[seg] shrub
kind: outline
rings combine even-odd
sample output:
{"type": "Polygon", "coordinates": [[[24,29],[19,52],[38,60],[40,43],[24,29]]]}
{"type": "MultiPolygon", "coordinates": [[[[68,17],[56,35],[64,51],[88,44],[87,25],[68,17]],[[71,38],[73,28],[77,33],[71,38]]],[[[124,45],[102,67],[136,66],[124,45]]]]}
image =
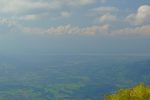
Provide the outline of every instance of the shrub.
{"type": "Polygon", "coordinates": [[[106,96],[104,100],[150,100],[150,87],[149,86],[145,86],[142,82],[142,84],[140,84],[134,87],[129,89],[124,89],[120,90],[115,94],[111,94],[113,95],[106,96]]]}

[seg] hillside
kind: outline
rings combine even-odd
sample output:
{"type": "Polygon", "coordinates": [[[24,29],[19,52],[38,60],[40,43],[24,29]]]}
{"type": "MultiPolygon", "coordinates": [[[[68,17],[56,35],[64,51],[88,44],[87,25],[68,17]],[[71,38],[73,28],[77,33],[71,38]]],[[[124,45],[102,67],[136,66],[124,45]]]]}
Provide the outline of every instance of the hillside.
{"type": "Polygon", "coordinates": [[[106,96],[105,100],[150,100],[150,87],[148,86],[143,85],[145,84],[142,84],[138,85],[134,87],[129,89],[124,89],[120,90],[115,94],[111,94],[113,95],[106,96]]]}

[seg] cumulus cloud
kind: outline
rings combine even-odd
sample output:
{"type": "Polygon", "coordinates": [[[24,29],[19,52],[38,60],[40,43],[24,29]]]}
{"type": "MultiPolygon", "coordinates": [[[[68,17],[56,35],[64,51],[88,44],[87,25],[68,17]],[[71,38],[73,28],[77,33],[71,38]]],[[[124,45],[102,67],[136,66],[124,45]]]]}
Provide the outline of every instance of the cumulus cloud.
{"type": "MultiPolygon", "coordinates": [[[[11,30],[12,33],[18,32],[22,33],[31,34],[40,34],[45,35],[43,34],[54,35],[94,35],[98,34],[109,35],[117,35],[115,36],[122,35],[150,35],[150,27],[149,23],[150,15],[150,6],[146,5],[143,5],[138,8],[137,12],[134,13],[127,16],[127,21],[135,25],[138,25],[138,27],[136,26],[129,25],[129,28],[121,24],[126,24],[122,21],[118,21],[119,16],[117,16],[119,11],[120,12],[118,8],[114,7],[103,7],[91,8],[90,13],[92,16],[92,21],[91,19],[88,23],[87,21],[87,27],[79,27],[83,24],[79,22],[79,25],[76,26],[70,25],[75,23],[76,20],[81,21],[82,17],[78,16],[79,20],[75,18],[76,16],[72,16],[73,13],[71,7],[75,8],[79,9],[78,8],[86,6],[94,3],[99,1],[98,0],[43,0],[10,0],[0,0],[0,14],[7,17],[0,17],[0,23],[1,27],[2,27],[0,31],[11,30]],[[70,22],[68,25],[60,25],[60,23],[62,24],[66,24],[62,21],[62,17],[66,18],[67,19],[68,18],[70,22]],[[54,22],[50,23],[51,19],[54,17],[59,20],[56,20],[55,27],[53,27],[52,23],[54,22]],[[50,22],[44,23],[42,23],[43,27],[40,22],[45,18],[50,22]],[[36,21],[39,27],[36,27],[35,24],[31,25],[28,25],[30,21],[30,23],[34,23],[36,21]],[[119,27],[116,25],[121,25],[122,29],[119,27]],[[113,25],[116,27],[109,27],[113,25]],[[52,26],[48,28],[49,24],[50,25],[52,26]],[[117,24],[113,23],[117,21],[117,24]],[[90,25],[94,23],[96,25],[90,25]],[[119,28],[115,30],[114,28],[118,28],[117,27],[119,28]],[[54,11],[50,12],[52,11],[50,10],[56,10],[54,11]],[[75,21],[71,21],[74,20],[75,19],[75,21]],[[13,15],[15,16],[10,16],[13,15]]],[[[78,9],[74,15],[79,14],[81,14],[81,12],[77,13],[78,9]]],[[[103,2],[103,0],[100,0],[99,2],[103,2]]],[[[86,9],[82,9],[83,11],[86,9]]],[[[84,13],[88,13],[90,12],[86,12],[84,13]]],[[[90,7],[92,6],[87,6],[90,7]]]]}
{"type": "Polygon", "coordinates": [[[137,27],[123,28],[115,29],[111,29],[109,24],[99,25],[94,25],[86,27],[73,26],[69,24],[67,25],[62,25],[54,27],[45,28],[41,28],[35,27],[34,28],[28,27],[19,27],[18,29],[19,31],[24,33],[26,34],[43,35],[59,36],[62,35],[95,35],[99,34],[109,36],[150,36],[150,24],[137,27]]]}
{"type": "Polygon", "coordinates": [[[94,22],[97,23],[97,22],[100,23],[98,22],[103,23],[108,23],[117,21],[117,17],[116,14],[119,10],[119,9],[115,7],[111,7],[105,6],[107,7],[99,7],[91,9],[89,14],[87,15],[94,18],[94,22]]]}
{"type": "Polygon", "coordinates": [[[136,35],[141,36],[150,36],[150,25],[145,25],[141,26],[133,28],[125,28],[116,30],[111,33],[113,35],[118,35],[116,36],[121,35],[134,36],[138,36],[136,35]]]}
{"type": "Polygon", "coordinates": [[[143,5],[139,7],[136,13],[131,14],[128,16],[127,17],[127,21],[131,23],[132,24],[139,25],[145,23],[145,22],[150,20],[150,6],[148,5],[143,5]]]}
{"type": "Polygon", "coordinates": [[[47,29],[39,28],[28,28],[26,27],[22,29],[22,32],[27,33],[38,34],[42,34],[57,35],[68,35],[66,34],[70,35],[68,34],[73,35],[94,35],[99,33],[103,34],[109,30],[109,25],[95,25],[87,27],[85,27],[73,26],[69,24],[70,25],[59,26],[55,27],[51,27],[47,29]]]}
{"type": "Polygon", "coordinates": [[[114,22],[118,19],[117,18],[115,15],[106,14],[106,15],[101,16],[100,15],[99,20],[101,23],[114,22]]]}

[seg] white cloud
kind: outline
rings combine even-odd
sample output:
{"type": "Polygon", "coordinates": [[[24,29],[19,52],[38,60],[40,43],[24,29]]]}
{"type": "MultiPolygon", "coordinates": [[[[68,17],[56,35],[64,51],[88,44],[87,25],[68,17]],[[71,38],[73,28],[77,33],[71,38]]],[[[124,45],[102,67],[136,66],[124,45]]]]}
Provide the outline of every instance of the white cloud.
{"type": "Polygon", "coordinates": [[[0,24],[2,25],[13,26],[17,24],[16,20],[5,18],[0,17],[0,24]]]}
{"type": "Polygon", "coordinates": [[[91,4],[95,2],[95,0],[62,0],[62,2],[67,4],[68,5],[74,6],[85,5],[91,4]]]}
{"type": "Polygon", "coordinates": [[[12,1],[8,0],[1,0],[0,3],[0,10],[1,12],[10,13],[22,13],[33,10],[37,9],[35,10],[42,9],[46,9],[50,7],[50,6],[47,2],[43,2],[38,0],[37,1],[29,0],[10,0],[12,1]]]}
{"type": "Polygon", "coordinates": [[[37,20],[41,18],[45,17],[49,15],[48,13],[40,13],[36,14],[28,14],[19,16],[15,16],[14,20],[15,18],[17,21],[17,19],[21,20],[30,21],[37,20]]]}
{"type": "Polygon", "coordinates": [[[107,14],[99,17],[99,21],[102,23],[113,22],[117,21],[117,17],[114,15],[107,14]]]}
{"type": "Polygon", "coordinates": [[[24,27],[20,28],[20,31],[26,34],[43,35],[59,36],[60,35],[97,35],[99,34],[107,36],[150,36],[150,25],[145,25],[137,27],[126,28],[118,29],[111,30],[109,24],[101,25],[94,25],[86,27],[73,26],[69,24],[67,25],[61,25],[56,27],[42,28],[38,28],[24,27]]]}
{"type": "Polygon", "coordinates": [[[71,15],[71,13],[67,11],[62,11],[61,14],[62,17],[70,17],[71,15]]]}
{"type": "Polygon", "coordinates": [[[119,11],[119,9],[115,7],[99,7],[92,9],[92,11],[102,14],[114,13],[119,11]]]}
{"type": "Polygon", "coordinates": [[[17,32],[20,27],[20,26],[17,21],[13,19],[0,17],[0,28],[1,26],[0,30],[0,34],[6,34],[13,33],[17,32]]]}
{"type": "Polygon", "coordinates": [[[83,6],[91,4],[95,2],[97,0],[10,0],[12,1],[8,0],[0,0],[0,12],[7,13],[19,13],[30,12],[34,10],[46,10],[44,11],[49,10],[47,11],[52,10],[59,9],[63,7],[64,6],[74,7],[77,6],[83,6]]]}
{"type": "Polygon", "coordinates": [[[22,32],[26,33],[37,34],[41,34],[56,35],[68,35],[66,34],[70,35],[68,34],[73,35],[94,35],[100,33],[98,34],[103,34],[107,32],[109,29],[109,25],[95,25],[87,27],[72,26],[70,25],[65,25],[63,26],[51,27],[47,29],[39,28],[27,28],[27,27],[22,29],[22,32]]]}
{"type": "Polygon", "coordinates": [[[38,16],[33,14],[30,14],[32,15],[28,15],[22,16],[18,19],[23,20],[34,20],[38,19],[38,16]]]}
{"type": "Polygon", "coordinates": [[[148,5],[143,5],[139,7],[136,13],[131,14],[128,16],[127,17],[127,21],[131,23],[132,24],[139,25],[145,23],[145,22],[150,20],[150,6],[148,5]]]}
{"type": "Polygon", "coordinates": [[[138,35],[139,36],[146,36],[150,35],[150,25],[143,25],[143,26],[132,28],[125,28],[116,30],[111,33],[113,35],[118,35],[116,36],[121,35],[134,36],[138,35]]]}
{"type": "Polygon", "coordinates": [[[8,26],[7,31],[8,32],[14,33],[17,32],[28,34],[41,35],[57,35],[55,36],[64,35],[95,35],[100,34],[110,36],[141,36],[150,36],[150,26],[149,24],[137,27],[125,28],[113,30],[110,29],[110,25],[109,24],[99,25],[93,25],[86,27],[73,26],[69,24],[67,25],[62,25],[54,27],[45,28],[37,27],[28,27],[20,25],[14,20],[5,18],[0,18],[0,25],[8,26]]]}
{"type": "Polygon", "coordinates": [[[118,8],[114,7],[110,7],[106,6],[108,7],[98,7],[90,10],[89,14],[88,15],[88,16],[93,17],[94,17],[94,23],[100,22],[101,23],[108,23],[117,21],[117,18],[116,13],[120,10],[118,8]]]}

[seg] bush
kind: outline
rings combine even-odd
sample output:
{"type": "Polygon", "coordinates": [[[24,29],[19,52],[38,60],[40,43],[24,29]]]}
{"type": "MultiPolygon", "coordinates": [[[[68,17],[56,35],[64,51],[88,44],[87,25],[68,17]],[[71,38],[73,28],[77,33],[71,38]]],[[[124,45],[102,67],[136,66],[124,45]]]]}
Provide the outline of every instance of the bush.
{"type": "Polygon", "coordinates": [[[111,94],[113,95],[106,96],[104,100],[150,100],[150,87],[148,86],[143,85],[145,84],[140,84],[134,87],[129,89],[124,89],[120,90],[115,94],[111,94]]]}

